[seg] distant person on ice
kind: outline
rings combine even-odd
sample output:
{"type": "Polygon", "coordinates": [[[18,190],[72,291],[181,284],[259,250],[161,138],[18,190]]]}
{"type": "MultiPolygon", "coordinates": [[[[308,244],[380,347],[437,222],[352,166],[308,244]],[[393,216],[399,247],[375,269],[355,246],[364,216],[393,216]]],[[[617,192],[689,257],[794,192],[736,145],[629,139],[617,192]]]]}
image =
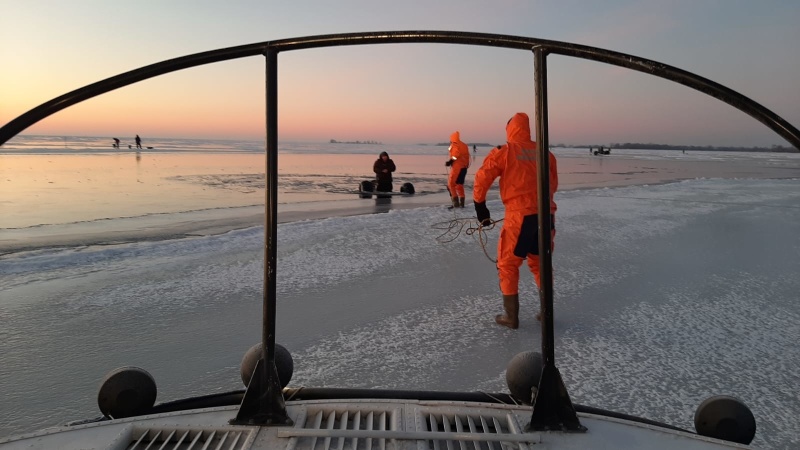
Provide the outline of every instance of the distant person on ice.
{"type": "Polygon", "coordinates": [[[389,157],[388,153],[384,151],[380,153],[379,157],[375,162],[373,166],[373,171],[375,172],[377,181],[377,191],[386,192],[391,192],[393,188],[392,185],[392,174],[396,169],[395,163],[389,157]]]}
{"type": "MultiPolygon", "coordinates": [[[[497,324],[514,329],[519,327],[519,301],[518,290],[520,266],[525,258],[537,285],[541,285],[539,268],[538,227],[537,144],[531,140],[529,119],[526,113],[517,113],[506,123],[507,144],[493,149],[486,157],[481,167],[476,173],[473,191],[474,204],[478,220],[483,225],[491,224],[490,213],[486,205],[486,194],[495,179],[499,177],[500,196],[505,208],[505,216],[499,238],[497,254],[497,268],[503,299],[504,314],[494,317],[497,324]]],[[[552,228],[551,241],[554,246],[556,203],[552,200],[558,186],[556,159],[553,154],[549,153],[550,212],[552,228]]],[[[542,320],[538,312],[535,319],[542,320]]]]}
{"type": "Polygon", "coordinates": [[[456,131],[450,136],[449,157],[445,164],[451,170],[448,179],[448,190],[450,194],[453,208],[463,208],[465,203],[465,196],[464,185],[465,179],[470,162],[470,155],[468,147],[465,143],[460,140],[460,133],[456,131]]]}
{"type": "Polygon", "coordinates": [[[142,148],[141,143],[141,139],[138,134],[137,134],[135,138],[136,147],[137,149],[141,149],[142,148]]]}

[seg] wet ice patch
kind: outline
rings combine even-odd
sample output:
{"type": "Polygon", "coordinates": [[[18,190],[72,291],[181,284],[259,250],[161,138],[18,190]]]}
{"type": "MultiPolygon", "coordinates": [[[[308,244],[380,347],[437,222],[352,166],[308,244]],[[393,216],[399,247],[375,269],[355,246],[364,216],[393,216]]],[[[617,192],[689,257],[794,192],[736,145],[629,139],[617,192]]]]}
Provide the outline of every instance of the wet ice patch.
{"type": "MultiPolygon", "coordinates": [[[[346,174],[342,175],[322,174],[280,174],[278,178],[278,190],[280,194],[357,194],[361,181],[374,179],[374,175],[360,175],[346,174]]],[[[266,186],[265,173],[251,173],[249,174],[208,174],[172,176],[165,178],[172,181],[195,184],[214,189],[224,189],[244,193],[263,192],[266,186]]],[[[446,192],[446,187],[440,175],[405,174],[395,176],[394,184],[394,191],[398,192],[402,183],[410,182],[415,185],[417,195],[446,192]]],[[[472,182],[468,182],[465,186],[469,189],[472,182]]],[[[318,200],[326,199],[324,195],[318,200]]]]}

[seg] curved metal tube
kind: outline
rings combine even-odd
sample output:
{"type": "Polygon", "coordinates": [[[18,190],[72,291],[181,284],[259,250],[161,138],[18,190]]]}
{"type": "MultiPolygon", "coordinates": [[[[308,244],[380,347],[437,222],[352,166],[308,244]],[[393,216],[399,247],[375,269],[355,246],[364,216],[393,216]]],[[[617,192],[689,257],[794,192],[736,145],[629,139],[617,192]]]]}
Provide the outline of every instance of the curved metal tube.
{"type": "Polygon", "coordinates": [[[618,52],[582,45],[534,38],[482,33],[443,31],[387,31],[338,34],[311,36],[263,42],[203,52],[163,61],[108,78],[75,90],[44,103],[19,116],[0,128],[0,145],[39,121],[69,106],[122,87],[179,70],[223,61],[264,54],[268,49],[278,52],[323,47],[396,43],[446,43],[518,49],[530,51],[537,47],[547,53],[557,54],[606,63],[657,76],[689,87],[714,97],[740,110],[766,125],[800,151],[800,131],[778,115],[751,99],[720,84],[681,69],[654,61],[618,52]]]}
{"type": "MultiPolygon", "coordinates": [[[[78,89],[51,100],[21,115],[0,128],[0,145],[37,122],[69,106],[122,87],[165,74],[192,67],[251,56],[264,55],[267,60],[267,133],[266,152],[268,157],[265,208],[265,268],[263,354],[256,371],[261,367],[260,383],[250,383],[234,423],[285,425],[291,422],[286,414],[274,364],[275,298],[275,283],[274,279],[277,215],[277,54],[282,51],[338,46],[396,43],[446,43],[518,49],[533,52],[542,75],[546,72],[545,57],[549,54],[557,54],[606,63],[654,75],[689,87],[717,98],[759,120],[800,150],[800,131],[776,114],[754,101],[724,86],[689,72],[647,59],[593,47],[556,41],[493,34],[435,31],[393,31],[311,36],[252,44],[199,53],[160,62],[114,76],[78,89]]],[[[554,364],[546,365],[542,378],[551,373],[553,389],[539,390],[553,395],[552,404],[537,410],[535,405],[530,428],[535,429],[549,429],[554,424],[576,431],[586,431],[580,424],[554,364]],[[574,422],[565,422],[564,404],[568,406],[570,416],[574,416],[574,422]],[[545,409],[556,410],[558,414],[539,413],[545,409]]],[[[546,78],[537,75],[537,129],[542,147],[540,169],[546,174],[546,156],[548,147],[547,128],[546,78]]],[[[550,341],[548,354],[552,356],[552,285],[543,294],[546,325],[543,329],[543,342],[550,341]]],[[[540,184],[540,219],[548,209],[546,176],[538,176],[540,184]]],[[[540,225],[540,234],[549,237],[549,222],[540,225]]],[[[546,257],[542,264],[546,273],[550,268],[550,260],[546,257]]],[[[540,248],[550,248],[547,244],[540,235],[540,248]]]]}

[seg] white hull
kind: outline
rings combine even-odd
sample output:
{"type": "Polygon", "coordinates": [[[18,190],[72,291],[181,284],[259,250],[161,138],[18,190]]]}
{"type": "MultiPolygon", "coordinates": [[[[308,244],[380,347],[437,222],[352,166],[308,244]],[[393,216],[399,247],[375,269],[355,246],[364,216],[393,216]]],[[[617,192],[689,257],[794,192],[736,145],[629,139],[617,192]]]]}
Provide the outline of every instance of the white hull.
{"type": "Polygon", "coordinates": [[[551,432],[525,432],[525,426],[530,421],[531,407],[523,406],[437,401],[381,400],[357,400],[287,401],[287,413],[295,425],[269,427],[229,425],[237,412],[237,406],[211,408],[144,416],[49,429],[36,433],[0,440],[0,449],[58,448],[63,450],[156,448],[175,449],[297,449],[308,450],[347,449],[434,450],[583,449],[727,449],[748,447],[684,432],[619,419],[579,413],[581,423],[588,429],[585,433],[551,432]]]}

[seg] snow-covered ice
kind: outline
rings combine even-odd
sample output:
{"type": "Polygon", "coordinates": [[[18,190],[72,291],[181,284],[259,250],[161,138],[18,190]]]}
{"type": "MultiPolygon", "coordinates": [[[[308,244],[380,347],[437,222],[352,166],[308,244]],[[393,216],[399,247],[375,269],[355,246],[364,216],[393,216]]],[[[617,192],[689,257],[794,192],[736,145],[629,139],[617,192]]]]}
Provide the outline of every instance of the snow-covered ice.
{"type": "MultiPolygon", "coordinates": [[[[734,180],[706,179],[659,185],[558,192],[557,236],[554,257],[556,361],[574,402],[634,414],[692,429],[694,408],[709,395],[724,394],[739,397],[752,408],[758,421],[757,446],[785,448],[798,444],[800,401],[795,388],[800,384],[800,308],[797,301],[800,283],[800,180],[734,180]]],[[[238,365],[245,351],[260,339],[263,227],[256,227],[215,235],[172,240],[33,251],[0,259],[0,318],[0,347],[4,368],[0,373],[0,436],[96,415],[96,386],[106,372],[121,365],[137,365],[153,373],[159,387],[158,402],[241,387],[238,365]]],[[[533,317],[539,304],[531,276],[521,267],[521,328],[515,332],[494,325],[493,317],[501,308],[495,269],[473,237],[463,236],[441,245],[434,224],[453,219],[454,213],[442,207],[425,207],[378,214],[284,223],[278,229],[278,341],[291,351],[296,365],[292,385],[505,391],[504,368],[514,354],[540,346],[540,327],[533,317]]],[[[493,218],[503,217],[502,203],[489,201],[493,218]]],[[[489,254],[494,255],[497,233],[490,232],[489,254]]]]}

